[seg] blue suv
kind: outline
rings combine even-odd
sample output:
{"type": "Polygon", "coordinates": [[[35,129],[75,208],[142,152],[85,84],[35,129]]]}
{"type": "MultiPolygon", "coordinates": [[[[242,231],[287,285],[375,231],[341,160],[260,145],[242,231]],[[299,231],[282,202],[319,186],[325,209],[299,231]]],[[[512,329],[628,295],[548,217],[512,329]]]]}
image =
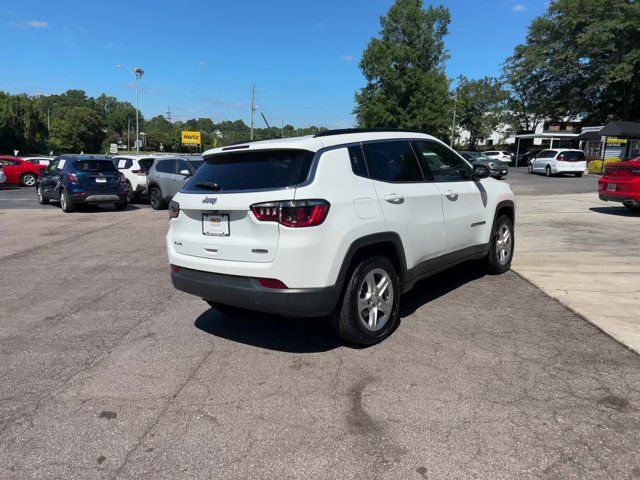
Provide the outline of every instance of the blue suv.
{"type": "Polygon", "coordinates": [[[128,203],[127,196],[126,181],[111,160],[104,157],[90,156],[65,156],[57,156],[47,167],[37,181],[36,186],[37,199],[40,204],[47,204],[51,201],[59,201],[63,212],[72,212],[77,204],[99,204],[112,203],[118,211],[126,209],[128,203]]]}

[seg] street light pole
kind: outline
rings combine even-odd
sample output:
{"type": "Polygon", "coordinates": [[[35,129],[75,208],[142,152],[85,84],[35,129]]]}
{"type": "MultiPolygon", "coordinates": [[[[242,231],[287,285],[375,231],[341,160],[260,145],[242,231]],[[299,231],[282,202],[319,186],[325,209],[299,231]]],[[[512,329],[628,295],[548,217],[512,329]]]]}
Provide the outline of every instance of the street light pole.
{"type": "Polygon", "coordinates": [[[115,65],[115,68],[124,68],[129,71],[134,75],[136,83],[136,153],[139,154],[140,141],[139,134],[139,80],[143,77],[144,73],[143,69],[139,67],[132,69],[123,64],[115,65]]]}

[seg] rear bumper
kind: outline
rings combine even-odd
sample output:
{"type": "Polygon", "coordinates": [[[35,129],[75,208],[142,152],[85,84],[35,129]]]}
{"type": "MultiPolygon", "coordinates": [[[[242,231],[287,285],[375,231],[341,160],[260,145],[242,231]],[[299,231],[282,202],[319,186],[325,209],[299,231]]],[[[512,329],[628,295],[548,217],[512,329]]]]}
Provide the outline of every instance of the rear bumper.
{"type": "Polygon", "coordinates": [[[607,201],[612,201],[624,203],[636,206],[640,206],[640,195],[633,196],[622,194],[603,193],[599,193],[600,200],[607,201]]]}
{"type": "Polygon", "coordinates": [[[69,197],[72,204],[85,203],[90,204],[123,202],[127,200],[127,192],[88,192],[70,193],[69,197]]]}
{"type": "Polygon", "coordinates": [[[292,317],[317,317],[327,315],[336,307],[341,291],[341,284],[323,288],[287,289],[272,289],[261,286],[257,278],[220,274],[189,269],[181,267],[179,272],[171,272],[171,279],[175,288],[184,292],[197,296],[205,300],[246,309],[292,317]]]}
{"type": "Polygon", "coordinates": [[[506,167],[502,167],[491,169],[490,170],[490,175],[493,177],[502,177],[508,175],[508,167],[504,166],[506,167]]]}

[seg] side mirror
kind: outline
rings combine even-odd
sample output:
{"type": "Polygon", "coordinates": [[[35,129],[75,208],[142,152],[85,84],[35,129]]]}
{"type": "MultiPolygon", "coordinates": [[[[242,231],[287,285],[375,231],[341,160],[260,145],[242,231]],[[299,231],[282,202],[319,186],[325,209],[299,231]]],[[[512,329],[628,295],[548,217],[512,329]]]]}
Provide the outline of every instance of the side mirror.
{"type": "Polygon", "coordinates": [[[490,176],[491,172],[488,166],[481,164],[476,164],[474,165],[473,166],[473,179],[476,180],[480,180],[484,178],[486,178],[490,176]]]}
{"type": "Polygon", "coordinates": [[[191,176],[191,172],[189,170],[185,169],[184,169],[179,172],[180,175],[187,176],[187,177],[191,176]]]}

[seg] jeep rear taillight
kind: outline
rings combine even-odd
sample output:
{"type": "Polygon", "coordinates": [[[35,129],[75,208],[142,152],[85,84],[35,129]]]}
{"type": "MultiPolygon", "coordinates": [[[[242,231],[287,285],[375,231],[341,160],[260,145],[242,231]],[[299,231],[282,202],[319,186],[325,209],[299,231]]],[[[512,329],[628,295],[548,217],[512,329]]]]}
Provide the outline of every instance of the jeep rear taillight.
{"type": "Polygon", "coordinates": [[[330,204],[325,200],[295,200],[293,201],[283,201],[254,204],[250,208],[257,220],[262,221],[270,221],[277,222],[284,226],[295,228],[316,226],[322,224],[328,215],[330,204]]]}
{"type": "Polygon", "coordinates": [[[177,202],[172,200],[169,204],[168,208],[169,214],[169,219],[173,219],[178,217],[180,212],[180,204],[177,202]]]}

